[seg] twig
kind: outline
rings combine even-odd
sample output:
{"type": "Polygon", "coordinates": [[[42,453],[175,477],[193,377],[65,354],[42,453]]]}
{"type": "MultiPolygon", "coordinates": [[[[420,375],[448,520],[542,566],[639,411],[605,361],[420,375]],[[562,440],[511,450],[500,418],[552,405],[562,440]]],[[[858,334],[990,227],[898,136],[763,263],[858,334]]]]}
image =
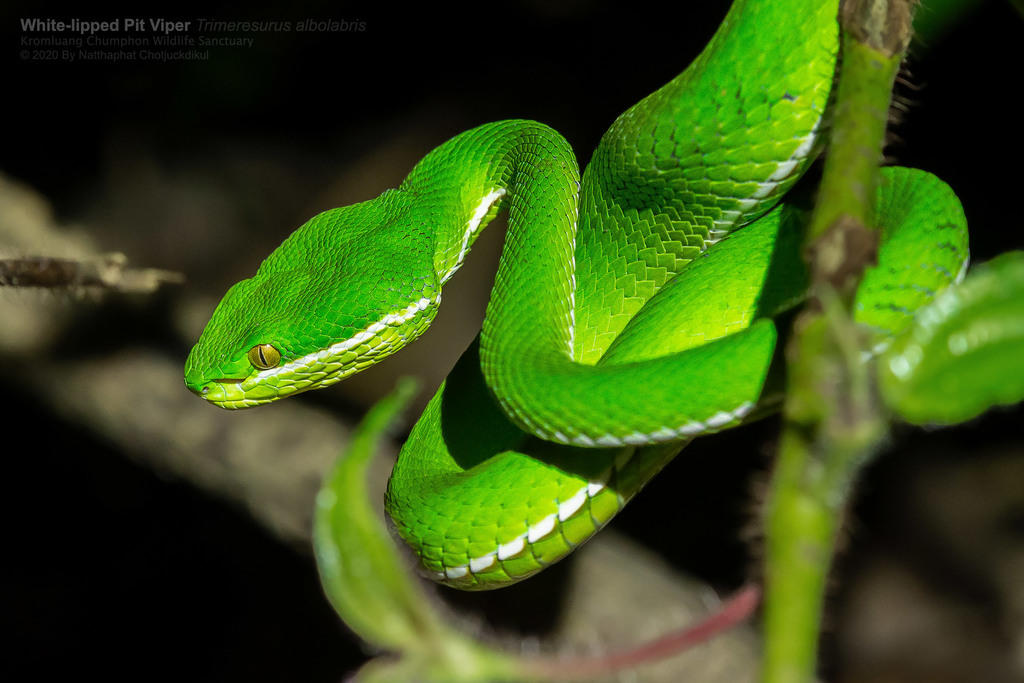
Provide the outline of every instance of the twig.
{"type": "Polygon", "coordinates": [[[184,281],[184,276],[176,272],[157,269],[137,269],[125,267],[127,260],[123,254],[113,253],[90,258],[76,259],[55,258],[42,256],[0,259],[0,286],[27,288],[69,289],[98,288],[127,293],[151,293],[164,284],[176,284],[184,281]]]}

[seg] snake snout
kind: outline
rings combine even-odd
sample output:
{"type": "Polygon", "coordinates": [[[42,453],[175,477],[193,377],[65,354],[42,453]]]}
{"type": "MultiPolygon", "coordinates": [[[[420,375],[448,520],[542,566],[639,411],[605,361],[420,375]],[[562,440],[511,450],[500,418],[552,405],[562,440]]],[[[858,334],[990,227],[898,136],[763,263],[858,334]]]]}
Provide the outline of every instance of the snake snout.
{"type": "Polygon", "coordinates": [[[198,380],[191,380],[186,378],[185,383],[189,391],[211,403],[225,408],[234,407],[231,403],[237,400],[242,392],[240,385],[241,380],[228,378],[209,380],[204,379],[198,380]]]}

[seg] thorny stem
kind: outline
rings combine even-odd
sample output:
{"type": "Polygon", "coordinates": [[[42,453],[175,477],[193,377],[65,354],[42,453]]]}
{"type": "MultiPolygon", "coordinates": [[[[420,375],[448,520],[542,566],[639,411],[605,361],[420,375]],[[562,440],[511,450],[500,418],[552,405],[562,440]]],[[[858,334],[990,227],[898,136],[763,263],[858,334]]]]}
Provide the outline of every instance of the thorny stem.
{"type": "Polygon", "coordinates": [[[877,236],[873,226],[873,208],[892,87],[910,35],[911,0],[845,0],[839,9],[842,34],[841,68],[833,114],[833,130],[818,200],[804,249],[812,274],[812,299],[807,309],[798,319],[787,351],[788,380],[783,433],[766,513],[765,653],[762,680],[766,683],[809,683],[816,678],[817,650],[828,573],[851,484],[861,466],[872,455],[887,432],[887,420],[876,397],[870,365],[862,362],[859,338],[852,316],[852,301],[865,268],[875,263],[877,236]]]}

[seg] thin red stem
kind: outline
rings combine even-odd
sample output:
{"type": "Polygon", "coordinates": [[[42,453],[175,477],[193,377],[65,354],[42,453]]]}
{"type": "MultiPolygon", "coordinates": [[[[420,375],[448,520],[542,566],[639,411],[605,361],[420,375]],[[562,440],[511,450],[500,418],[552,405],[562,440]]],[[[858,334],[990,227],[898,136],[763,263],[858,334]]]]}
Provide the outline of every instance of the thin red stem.
{"type": "Polygon", "coordinates": [[[530,668],[547,679],[577,679],[602,673],[634,668],[673,656],[704,642],[734,627],[751,616],[760,603],[761,591],[759,586],[751,584],[740,589],[716,611],[698,623],[665,635],[649,643],[633,648],[600,656],[557,660],[539,660],[530,668]]]}

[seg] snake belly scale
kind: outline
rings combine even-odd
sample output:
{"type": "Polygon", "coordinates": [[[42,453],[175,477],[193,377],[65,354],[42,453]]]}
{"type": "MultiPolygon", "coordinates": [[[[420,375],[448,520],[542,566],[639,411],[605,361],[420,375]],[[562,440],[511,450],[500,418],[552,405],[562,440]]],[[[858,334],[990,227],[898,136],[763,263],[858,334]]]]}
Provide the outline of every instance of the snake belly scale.
{"type": "MultiPolygon", "coordinates": [[[[249,407],[331,384],[378,362],[420,336],[435,316],[443,284],[460,268],[478,234],[499,211],[507,211],[509,225],[483,328],[416,423],[394,469],[385,502],[395,527],[434,579],[465,589],[494,588],[531,576],[587,540],[693,438],[761,415],[765,383],[776,352],[776,316],[801,302],[808,282],[800,251],[803,208],[783,199],[820,150],[838,51],[837,1],[737,0],[707,47],[683,73],[621,115],[605,134],[581,178],[570,144],[550,127],[528,120],[498,121],[459,134],[424,156],[399,187],[369,201],[319,214],[292,234],[251,277],[229,289],[187,360],[184,381],[193,392],[223,408],[249,407]]],[[[967,259],[966,229],[959,203],[945,184],[920,170],[889,169],[877,203],[885,240],[903,246],[881,249],[879,264],[858,295],[858,317],[881,348],[909,324],[908,314],[959,276],[967,259]]]]}

